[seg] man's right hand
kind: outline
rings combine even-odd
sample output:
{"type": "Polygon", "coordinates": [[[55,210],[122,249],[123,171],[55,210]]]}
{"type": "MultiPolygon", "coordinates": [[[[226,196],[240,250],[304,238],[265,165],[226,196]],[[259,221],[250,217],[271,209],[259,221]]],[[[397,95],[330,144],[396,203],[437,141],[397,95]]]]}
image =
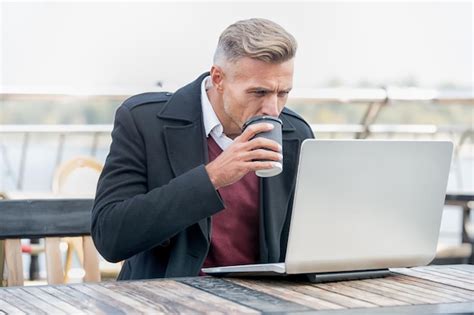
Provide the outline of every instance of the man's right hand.
{"type": "Polygon", "coordinates": [[[275,141],[263,138],[259,138],[251,139],[258,133],[269,131],[273,129],[273,125],[266,123],[260,123],[258,124],[250,125],[241,135],[235,138],[233,143],[225,150],[213,161],[205,166],[211,181],[216,189],[233,184],[244,176],[249,172],[266,169],[271,169],[276,161],[282,162],[282,147],[275,141]]]}

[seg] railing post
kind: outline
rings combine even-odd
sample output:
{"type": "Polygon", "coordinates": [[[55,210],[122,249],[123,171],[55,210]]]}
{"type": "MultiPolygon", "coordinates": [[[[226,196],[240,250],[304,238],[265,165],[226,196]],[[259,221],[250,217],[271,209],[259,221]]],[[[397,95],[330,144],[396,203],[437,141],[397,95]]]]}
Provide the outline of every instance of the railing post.
{"type": "Polygon", "coordinates": [[[90,153],[92,157],[96,157],[98,144],[99,140],[99,134],[98,132],[94,132],[93,136],[93,140],[91,148],[91,152],[90,153]]]}
{"type": "Polygon", "coordinates": [[[59,136],[58,143],[57,156],[56,154],[55,170],[59,166],[62,160],[62,155],[64,147],[65,138],[65,134],[63,133],[62,132],[59,136]]]}
{"type": "Polygon", "coordinates": [[[19,171],[18,179],[17,184],[17,188],[18,190],[22,190],[23,186],[23,180],[26,162],[27,152],[29,144],[30,134],[29,132],[26,132],[23,141],[21,153],[19,171]]]}
{"type": "Polygon", "coordinates": [[[388,96],[381,102],[371,102],[368,107],[361,121],[361,125],[362,125],[364,129],[365,130],[361,132],[356,134],[355,138],[358,139],[365,139],[370,135],[371,131],[370,132],[370,127],[375,121],[380,113],[382,109],[388,102],[388,96]]]}

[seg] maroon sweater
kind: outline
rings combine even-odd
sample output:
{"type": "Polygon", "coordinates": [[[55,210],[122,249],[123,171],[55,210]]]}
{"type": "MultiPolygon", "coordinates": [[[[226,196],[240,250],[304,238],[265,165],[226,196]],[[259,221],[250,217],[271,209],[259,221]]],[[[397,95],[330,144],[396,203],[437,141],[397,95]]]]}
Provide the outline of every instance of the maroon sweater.
{"type": "MultiPolygon", "coordinates": [[[[254,172],[250,172],[236,183],[219,189],[219,193],[225,204],[225,209],[212,216],[211,242],[209,252],[203,267],[223,266],[258,263],[259,259],[259,180],[254,172]]],[[[208,137],[208,141],[209,161],[214,160],[218,155],[222,153],[222,150],[212,137],[208,137]]]]}

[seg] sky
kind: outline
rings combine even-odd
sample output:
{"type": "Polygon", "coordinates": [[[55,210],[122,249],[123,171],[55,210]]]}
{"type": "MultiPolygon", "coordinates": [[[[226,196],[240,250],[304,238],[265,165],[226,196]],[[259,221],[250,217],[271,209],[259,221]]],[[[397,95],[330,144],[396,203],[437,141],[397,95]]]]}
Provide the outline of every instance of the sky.
{"type": "Polygon", "coordinates": [[[174,2],[90,1],[84,2],[2,1],[0,5],[0,66],[1,72],[0,87],[3,92],[46,93],[131,93],[158,90],[157,82],[162,82],[163,89],[171,91],[193,80],[211,67],[213,54],[219,34],[229,25],[238,20],[253,17],[268,18],[280,24],[296,37],[299,45],[295,65],[294,87],[299,88],[322,88],[335,85],[376,87],[409,83],[428,88],[452,85],[473,88],[473,5],[471,1],[429,2],[308,2],[242,2],[174,2]]]}

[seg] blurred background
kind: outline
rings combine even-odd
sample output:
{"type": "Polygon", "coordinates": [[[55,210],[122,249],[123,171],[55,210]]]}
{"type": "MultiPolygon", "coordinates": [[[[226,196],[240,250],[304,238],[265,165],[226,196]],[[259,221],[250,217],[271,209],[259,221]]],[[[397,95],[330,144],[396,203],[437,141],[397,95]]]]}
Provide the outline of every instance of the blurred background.
{"type": "MultiPolygon", "coordinates": [[[[12,197],[52,192],[55,174],[64,163],[78,156],[89,156],[103,164],[108,152],[114,112],[121,102],[133,94],[150,91],[174,91],[210,69],[219,34],[230,24],[242,18],[263,17],[279,23],[295,36],[299,44],[295,67],[294,87],[287,105],[298,112],[312,125],[317,138],[451,139],[456,145],[448,188],[452,196],[472,196],[474,191],[474,159],[473,26],[472,22],[473,6],[472,1],[420,2],[344,2],[322,1],[318,2],[274,1],[233,2],[93,1],[2,1],[0,5],[0,70],[0,192],[12,197]]],[[[440,244],[452,248],[464,248],[452,256],[460,255],[472,262],[472,201],[467,199],[462,202],[447,200],[441,229],[440,244]]]]}

